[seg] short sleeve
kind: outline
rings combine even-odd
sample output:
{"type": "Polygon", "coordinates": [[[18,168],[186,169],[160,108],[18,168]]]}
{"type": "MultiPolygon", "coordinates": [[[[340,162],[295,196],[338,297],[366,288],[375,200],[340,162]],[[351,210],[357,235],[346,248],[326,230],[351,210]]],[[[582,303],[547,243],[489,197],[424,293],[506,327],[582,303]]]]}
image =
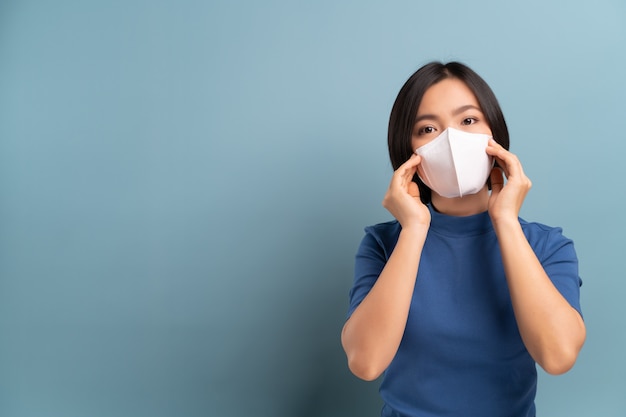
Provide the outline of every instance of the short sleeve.
{"type": "Polygon", "coordinates": [[[578,260],[573,241],[564,236],[561,228],[551,228],[548,233],[541,250],[537,255],[545,271],[557,289],[573,308],[577,310],[582,317],[582,312],[580,304],[580,288],[582,284],[582,280],[579,275],[578,260]]]}
{"type": "Polygon", "coordinates": [[[386,263],[387,257],[381,241],[375,237],[371,228],[365,228],[366,233],[361,242],[355,257],[354,278],[353,285],[349,293],[349,307],[347,317],[348,319],[358,306],[367,295],[376,282],[386,263]]]}

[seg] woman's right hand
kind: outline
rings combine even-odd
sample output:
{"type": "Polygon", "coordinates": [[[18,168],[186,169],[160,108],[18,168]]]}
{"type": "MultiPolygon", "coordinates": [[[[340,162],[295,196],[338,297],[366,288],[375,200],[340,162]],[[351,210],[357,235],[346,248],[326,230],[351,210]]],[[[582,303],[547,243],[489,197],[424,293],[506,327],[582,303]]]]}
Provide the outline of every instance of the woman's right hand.
{"type": "Polygon", "coordinates": [[[402,165],[394,172],[390,185],[384,198],[382,204],[399,222],[403,229],[409,229],[413,227],[429,227],[431,218],[430,212],[427,206],[421,202],[418,185],[412,180],[417,171],[417,167],[421,161],[421,156],[412,153],[411,158],[402,165]]]}

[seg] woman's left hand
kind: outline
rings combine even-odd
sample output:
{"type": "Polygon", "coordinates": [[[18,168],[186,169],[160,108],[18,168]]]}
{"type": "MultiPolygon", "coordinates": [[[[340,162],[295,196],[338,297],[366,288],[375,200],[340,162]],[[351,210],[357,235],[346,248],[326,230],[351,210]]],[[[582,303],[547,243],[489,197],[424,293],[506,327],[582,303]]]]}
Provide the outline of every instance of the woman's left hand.
{"type": "Polygon", "coordinates": [[[524,200],[532,185],[530,179],[525,175],[521,164],[518,158],[513,154],[505,149],[499,144],[491,138],[486,149],[486,153],[494,157],[499,167],[494,167],[491,172],[490,176],[492,189],[488,205],[488,210],[493,222],[512,220],[517,221],[520,210],[524,200]]]}

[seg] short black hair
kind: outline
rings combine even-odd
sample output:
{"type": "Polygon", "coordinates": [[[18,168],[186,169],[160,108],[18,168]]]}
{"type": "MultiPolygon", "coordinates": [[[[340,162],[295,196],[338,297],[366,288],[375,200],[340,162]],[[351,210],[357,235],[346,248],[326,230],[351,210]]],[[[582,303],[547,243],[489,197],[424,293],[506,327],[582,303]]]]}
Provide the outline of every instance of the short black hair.
{"type": "MultiPolygon", "coordinates": [[[[445,79],[455,78],[465,83],[474,94],[496,141],[506,149],[509,149],[509,132],[500,106],[493,92],[486,82],[475,72],[467,66],[459,62],[450,62],[445,64],[440,62],[431,62],[418,69],[405,83],[398,94],[391,111],[388,130],[388,148],[392,166],[394,171],[410,158],[413,152],[411,140],[418,108],[427,89],[433,85],[445,79]]],[[[419,185],[421,201],[425,204],[429,204],[431,199],[431,190],[415,175],[413,180],[419,185]]]]}

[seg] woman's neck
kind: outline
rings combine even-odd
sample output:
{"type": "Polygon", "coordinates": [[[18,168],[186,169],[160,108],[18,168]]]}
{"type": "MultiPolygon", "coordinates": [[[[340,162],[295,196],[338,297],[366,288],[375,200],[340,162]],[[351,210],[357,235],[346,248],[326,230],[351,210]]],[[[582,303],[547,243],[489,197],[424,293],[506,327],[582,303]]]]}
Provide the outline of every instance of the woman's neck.
{"type": "Polygon", "coordinates": [[[439,195],[433,191],[431,195],[431,203],[434,209],[439,212],[447,215],[456,216],[468,216],[484,212],[488,210],[489,191],[486,185],[482,190],[475,194],[465,196],[456,198],[446,198],[439,195]]]}

